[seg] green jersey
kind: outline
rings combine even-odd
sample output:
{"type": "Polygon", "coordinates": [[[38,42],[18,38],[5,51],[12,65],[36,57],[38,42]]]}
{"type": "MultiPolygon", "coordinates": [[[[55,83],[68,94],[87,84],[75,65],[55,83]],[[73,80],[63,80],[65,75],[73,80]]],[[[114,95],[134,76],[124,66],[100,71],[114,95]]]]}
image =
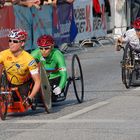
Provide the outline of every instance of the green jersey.
{"type": "Polygon", "coordinates": [[[51,72],[50,75],[49,79],[53,79],[57,77],[60,77],[60,81],[59,86],[62,90],[63,89],[66,83],[67,79],[67,73],[65,60],[63,55],[59,50],[54,48],[47,57],[43,57],[39,48],[35,49],[35,50],[31,52],[31,55],[39,62],[41,62],[46,70],[47,71],[51,71],[51,70],[55,72],[51,72]]]}

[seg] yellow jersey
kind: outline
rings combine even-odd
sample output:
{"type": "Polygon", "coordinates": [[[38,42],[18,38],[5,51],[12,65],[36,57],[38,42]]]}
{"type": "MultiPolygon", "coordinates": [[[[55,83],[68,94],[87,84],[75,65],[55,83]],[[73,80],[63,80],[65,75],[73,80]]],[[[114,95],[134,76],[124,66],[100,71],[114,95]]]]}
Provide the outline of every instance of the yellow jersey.
{"type": "Polygon", "coordinates": [[[24,83],[30,79],[32,74],[34,74],[38,73],[38,66],[34,58],[27,52],[23,50],[20,55],[16,57],[17,56],[14,56],[12,52],[11,53],[10,49],[6,49],[8,50],[5,50],[1,52],[0,53],[0,64],[4,65],[4,69],[6,70],[8,81],[12,84],[16,85],[20,85],[24,83]]]}

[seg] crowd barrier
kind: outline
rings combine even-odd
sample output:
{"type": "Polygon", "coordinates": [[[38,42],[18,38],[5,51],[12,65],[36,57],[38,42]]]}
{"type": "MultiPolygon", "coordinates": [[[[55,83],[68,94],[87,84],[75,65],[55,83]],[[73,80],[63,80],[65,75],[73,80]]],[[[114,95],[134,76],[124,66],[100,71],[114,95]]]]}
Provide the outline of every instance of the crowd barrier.
{"type": "Polygon", "coordinates": [[[76,0],[73,4],[69,4],[67,3],[56,6],[58,7],[53,7],[50,5],[45,5],[41,6],[41,10],[34,7],[29,8],[17,5],[5,6],[4,8],[0,9],[0,21],[1,19],[0,26],[0,50],[2,50],[8,47],[8,43],[7,36],[8,32],[13,28],[17,28],[16,27],[25,29],[28,33],[28,39],[26,43],[25,48],[27,50],[31,50],[36,48],[37,47],[36,42],[38,37],[43,34],[49,34],[54,36],[56,44],[59,46],[63,43],[80,42],[78,41],[89,39],[95,37],[101,37],[106,35],[107,33],[106,20],[105,1],[103,0],[99,0],[100,12],[100,17],[99,14],[94,15],[93,12],[93,2],[90,0],[76,0]]]}

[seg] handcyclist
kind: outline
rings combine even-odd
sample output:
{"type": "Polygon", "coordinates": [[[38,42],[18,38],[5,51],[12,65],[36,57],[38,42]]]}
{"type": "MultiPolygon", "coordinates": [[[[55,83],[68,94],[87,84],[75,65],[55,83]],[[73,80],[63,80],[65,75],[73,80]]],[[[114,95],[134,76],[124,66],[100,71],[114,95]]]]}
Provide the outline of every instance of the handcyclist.
{"type": "Polygon", "coordinates": [[[50,71],[49,75],[49,79],[50,83],[53,93],[53,95],[55,95],[57,96],[61,94],[64,87],[66,83],[67,79],[67,73],[65,60],[63,55],[58,49],[54,48],[55,43],[53,37],[49,35],[43,35],[39,37],[37,41],[38,48],[31,53],[34,58],[39,62],[41,62],[44,66],[44,67],[48,72],[50,71]]]}
{"type": "Polygon", "coordinates": [[[134,21],[132,27],[133,25],[133,28],[128,30],[129,31],[125,31],[127,32],[121,37],[117,39],[117,43],[116,50],[119,51],[121,50],[122,44],[122,43],[126,42],[127,43],[128,41],[133,51],[134,50],[136,52],[140,53],[140,17],[138,18],[134,21]]]}
{"type": "MultiPolygon", "coordinates": [[[[27,33],[25,30],[19,29],[14,29],[12,30],[11,30],[8,36],[9,38],[9,49],[3,50],[5,51],[0,52],[0,64],[2,64],[7,76],[7,78],[9,82],[9,86],[14,87],[18,87],[19,93],[20,93],[22,98],[23,98],[23,101],[29,105],[31,105],[34,97],[36,95],[40,88],[40,76],[38,70],[38,66],[34,58],[27,52],[24,49],[25,42],[27,38],[27,33]],[[32,83],[30,82],[34,83],[32,88],[31,93],[29,96],[27,95],[29,91],[30,87],[28,86],[32,83]]],[[[15,97],[15,94],[14,95],[15,97]]]]}

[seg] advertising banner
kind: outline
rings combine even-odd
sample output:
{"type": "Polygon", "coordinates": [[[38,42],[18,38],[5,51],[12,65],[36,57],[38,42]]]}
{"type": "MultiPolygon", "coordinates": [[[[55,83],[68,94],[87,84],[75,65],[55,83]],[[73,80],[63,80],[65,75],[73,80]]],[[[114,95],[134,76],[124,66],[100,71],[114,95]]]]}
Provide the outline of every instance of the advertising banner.
{"type": "Polygon", "coordinates": [[[39,36],[41,35],[48,34],[48,35],[52,35],[52,6],[50,5],[44,5],[40,8],[42,9],[38,9],[34,7],[31,8],[31,12],[33,17],[33,28],[32,26],[33,32],[32,30],[33,36],[32,34],[33,38],[33,48],[36,48],[37,47],[37,43],[36,43],[39,36]]]}
{"type": "MultiPolygon", "coordinates": [[[[92,21],[93,25],[93,28],[92,37],[102,37],[106,35],[107,33],[106,17],[105,10],[105,5],[104,0],[98,0],[100,5],[99,4],[101,13],[99,14],[94,13],[96,14],[93,13],[93,19],[92,17],[93,23],[92,21]]],[[[94,2],[93,5],[94,7],[94,2]]]]}
{"type": "Polygon", "coordinates": [[[28,38],[25,46],[25,50],[32,50],[36,48],[37,48],[37,43],[36,43],[39,36],[45,34],[53,35],[55,41],[58,46],[64,43],[78,42],[82,40],[89,39],[93,37],[101,37],[106,35],[107,33],[106,20],[105,5],[104,0],[77,0],[72,4],[67,3],[63,4],[57,5],[57,7],[53,7],[50,5],[44,5],[39,9],[32,7],[30,8],[17,5],[11,6],[6,6],[0,10],[0,49],[1,50],[8,48],[8,38],[6,37],[8,34],[10,29],[15,28],[15,27],[25,29],[28,33],[28,38]]]}
{"type": "Polygon", "coordinates": [[[74,15],[76,24],[78,29],[78,33],[76,38],[75,41],[77,42],[81,40],[93,38],[91,37],[101,37],[106,35],[107,33],[106,21],[105,12],[105,7],[104,0],[82,0],[79,2],[78,0],[74,2],[74,15]],[[93,8],[94,6],[95,10],[93,8]],[[95,13],[98,12],[97,14],[95,13]],[[93,3],[94,2],[96,3],[93,3]]]}
{"type": "Polygon", "coordinates": [[[81,0],[80,2],[77,0],[74,3],[74,14],[76,25],[78,29],[78,33],[76,38],[75,41],[79,41],[84,39],[91,38],[92,36],[92,29],[93,31],[92,24],[92,1],[90,0],[81,0]]]}
{"type": "Polygon", "coordinates": [[[37,39],[40,35],[47,34],[52,34],[52,6],[48,5],[45,5],[40,8],[42,9],[38,9],[34,7],[29,8],[21,6],[16,5],[15,4],[14,9],[16,20],[16,27],[24,29],[28,32],[28,38],[25,46],[25,50],[31,50],[36,48],[37,46],[36,41],[37,43],[37,39]]]}
{"type": "Polygon", "coordinates": [[[74,21],[73,10],[73,5],[71,4],[64,3],[66,4],[58,5],[56,9],[55,7],[53,10],[53,35],[55,39],[55,41],[58,46],[62,44],[63,43],[68,43],[72,42],[75,37],[77,34],[77,28],[74,21]]]}
{"type": "Polygon", "coordinates": [[[9,33],[9,31],[15,27],[15,18],[13,10],[13,7],[11,6],[5,6],[4,8],[0,9],[0,51],[1,51],[8,48],[8,39],[7,37],[9,33]]]}
{"type": "Polygon", "coordinates": [[[20,28],[26,30],[28,34],[28,38],[25,45],[25,50],[27,50],[31,48],[31,49],[33,48],[32,43],[33,38],[32,37],[32,14],[30,8],[25,7],[17,5],[12,6],[14,7],[15,20],[15,24],[16,28],[20,28]]]}

